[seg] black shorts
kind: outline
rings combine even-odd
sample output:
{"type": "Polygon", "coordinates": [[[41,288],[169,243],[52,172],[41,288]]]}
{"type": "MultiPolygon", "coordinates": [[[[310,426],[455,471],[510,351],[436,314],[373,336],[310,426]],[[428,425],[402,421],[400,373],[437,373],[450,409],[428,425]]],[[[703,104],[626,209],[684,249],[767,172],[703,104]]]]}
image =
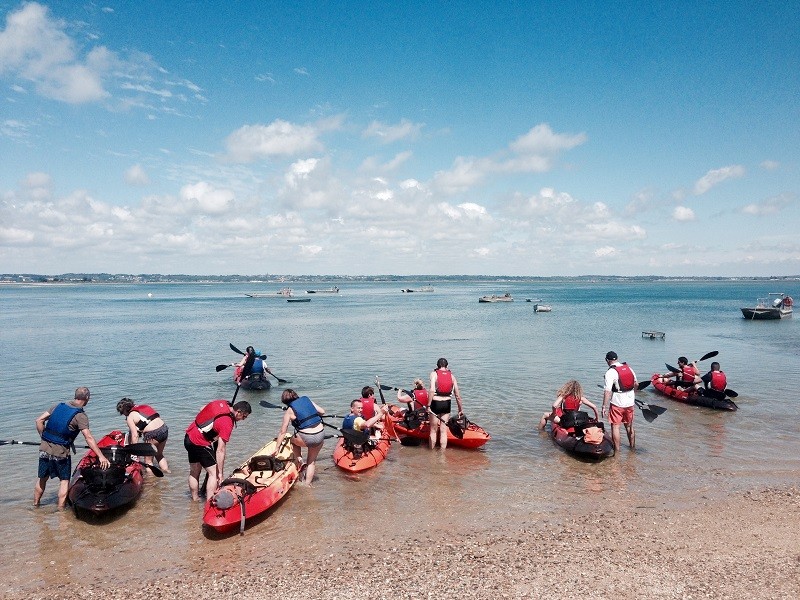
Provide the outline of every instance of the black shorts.
{"type": "Polygon", "coordinates": [[[432,400],[430,403],[430,410],[435,414],[440,416],[451,412],[451,400],[432,400]]]}
{"type": "Polygon", "coordinates": [[[200,463],[202,467],[209,468],[216,465],[216,453],[213,446],[198,446],[190,441],[188,434],[186,434],[184,440],[184,446],[187,451],[189,463],[200,463]]]}

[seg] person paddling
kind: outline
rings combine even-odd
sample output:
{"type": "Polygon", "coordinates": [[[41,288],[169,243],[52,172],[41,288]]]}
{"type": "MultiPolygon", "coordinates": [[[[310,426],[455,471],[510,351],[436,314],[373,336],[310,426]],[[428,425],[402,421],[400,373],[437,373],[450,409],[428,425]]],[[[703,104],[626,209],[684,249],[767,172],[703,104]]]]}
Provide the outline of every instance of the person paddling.
{"type": "Polygon", "coordinates": [[[676,387],[690,388],[695,386],[699,377],[699,370],[697,366],[697,361],[690,363],[688,359],[684,356],[678,357],[678,371],[659,376],[662,382],[667,383],[670,379],[674,379],[673,385],[676,387]]]}
{"type": "Polygon", "coordinates": [[[701,377],[697,377],[697,383],[704,382],[705,388],[702,393],[708,397],[714,398],[720,400],[725,400],[727,397],[725,392],[727,388],[727,378],[724,372],[721,370],[719,362],[712,362],[710,366],[710,371],[701,377]]]}

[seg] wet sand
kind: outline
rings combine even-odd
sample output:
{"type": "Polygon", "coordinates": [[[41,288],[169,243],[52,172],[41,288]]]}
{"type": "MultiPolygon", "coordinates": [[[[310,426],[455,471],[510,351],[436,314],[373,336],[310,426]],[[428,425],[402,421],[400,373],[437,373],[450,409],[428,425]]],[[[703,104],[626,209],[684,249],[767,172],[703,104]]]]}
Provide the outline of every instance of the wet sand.
{"type": "MultiPolygon", "coordinates": [[[[608,598],[625,599],[643,598],[670,599],[727,598],[773,599],[795,598],[800,591],[800,488],[759,489],[722,500],[702,498],[692,510],[659,508],[615,496],[597,495],[597,512],[587,515],[574,513],[521,515],[518,524],[488,530],[479,534],[450,530],[434,534],[434,530],[421,526],[418,533],[374,540],[383,526],[373,527],[372,539],[354,547],[313,546],[304,558],[271,558],[276,549],[265,537],[262,554],[241,565],[227,565],[227,572],[211,569],[211,556],[201,568],[165,578],[148,577],[131,573],[131,589],[109,582],[85,588],[70,584],[4,597],[60,600],[91,598],[139,600],[163,597],[192,600],[235,598],[243,600],[270,598],[444,598],[467,597],[473,599],[544,597],[594,599],[608,598]]],[[[135,561],[147,562],[147,557],[135,557],[135,561]]],[[[362,536],[353,534],[353,545],[362,536]]]]}

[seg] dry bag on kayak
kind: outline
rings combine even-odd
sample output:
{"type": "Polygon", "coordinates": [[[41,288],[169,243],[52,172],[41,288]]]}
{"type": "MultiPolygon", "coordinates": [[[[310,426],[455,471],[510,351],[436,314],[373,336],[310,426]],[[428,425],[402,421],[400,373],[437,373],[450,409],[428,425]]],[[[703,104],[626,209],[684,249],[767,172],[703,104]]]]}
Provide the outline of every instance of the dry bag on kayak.
{"type": "Polygon", "coordinates": [[[464,433],[467,429],[470,423],[466,417],[467,416],[462,415],[461,417],[450,417],[447,422],[447,426],[449,430],[455,437],[459,439],[463,439],[464,433]]]}

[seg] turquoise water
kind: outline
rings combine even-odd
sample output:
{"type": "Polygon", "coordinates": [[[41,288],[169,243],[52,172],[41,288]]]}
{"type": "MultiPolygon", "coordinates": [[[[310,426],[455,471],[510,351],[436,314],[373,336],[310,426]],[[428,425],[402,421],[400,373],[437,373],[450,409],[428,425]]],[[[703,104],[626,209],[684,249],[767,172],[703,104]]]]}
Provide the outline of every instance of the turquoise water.
{"type": "MultiPolygon", "coordinates": [[[[336,542],[349,518],[398,523],[391,533],[403,536],[403,523],[489,525],[551,510],[563,502],[594,507],[600,495],[635,495],[650,505],[678,505],[755,486],[796,482],[800,470],[795,429],[779,416],[795,409],[800,356],[797,320],[747,322],[738,309],[771,291],[800,296],[800,289],[773,289],[766,282],[552,283],[434,283],[434,293],[403,294],[401,288],[424,286],[404,283],[339,283],[340,295],[314,295],[310,303],[288,303],[279,298],[246,298],[243,293],[277,291],[280,285],[198,284],[0,286],[3,380],[0,439],[37,440],[33,420],[53,403],[70,398],[76,386],[87,385],[93,393],[88,412],[96,438],[125,424],[114,408],[123,395],[156,407],[172,429],[166,453],[174,472],[162,479],[149,478],[137,507],[109,523],[85,523],[55,509],[55,482],[51,482],[42,509],[30,509],[37,453],[32,446],[0,446],[4,467],[0,498],[7,535],[20,541],[14,550],[0,549],[0,574],[14,590],[67,578],[107,577],[126,560],[126,552],[161,551],[145,569],[164,574],[194,563],[213,550],[234,562],[267,547],[266,540],[281,540],[289,547],[336,542]],[[332,467],[333,440],[327,442],[314,488],[295,488],[280,508],[241,537],[211,541],[201,532],[201,508],[188,500],[183,431],[202,405],[214,398],[230,398],[234,390],[230,369],[217,373],[213,367],[239,359],[227,346],[230,342],[242,349],[250,343],[267,353],[272,370],[332,413],[345,414],[350,400],[379,375],[385,384],[409,386],[415,377],[427,378],[438,357],[446,356],[461,385],[467,416],[490,431],[494,439],[477,453],[450,448],[444,453],[394,445],[385,464],[354,479],[332,467]],[[581,380],[590,399],[600,403],[605,352],[612,348],[645,380],[684,353],[693,359],[715,349],[741,410],[728,414],[682,405],[646,390],[639,397],[670,409],[650,425],[637,417],[637,450],[598,464],[584,464],[566,455],[534,427],[561,384],[572,377],[581,380]],[[511,304],[478,304],[480,295],[509,292],[516,298],[511,304]],[[536,314],[525,298],[540,298],[553,306],[553,313],[536,314]],[[665,341],[641,338],[644,330],[666,331],[665,341]],[[96,572],[89,567],[99,555],[106,566],[96,572]]],[[[254,414],[233,433],[228,471],[277,433],[281,412],[259,406],[261,398],[277,404],[282,387],[238,394],[253,404],[254,414]]]]}

